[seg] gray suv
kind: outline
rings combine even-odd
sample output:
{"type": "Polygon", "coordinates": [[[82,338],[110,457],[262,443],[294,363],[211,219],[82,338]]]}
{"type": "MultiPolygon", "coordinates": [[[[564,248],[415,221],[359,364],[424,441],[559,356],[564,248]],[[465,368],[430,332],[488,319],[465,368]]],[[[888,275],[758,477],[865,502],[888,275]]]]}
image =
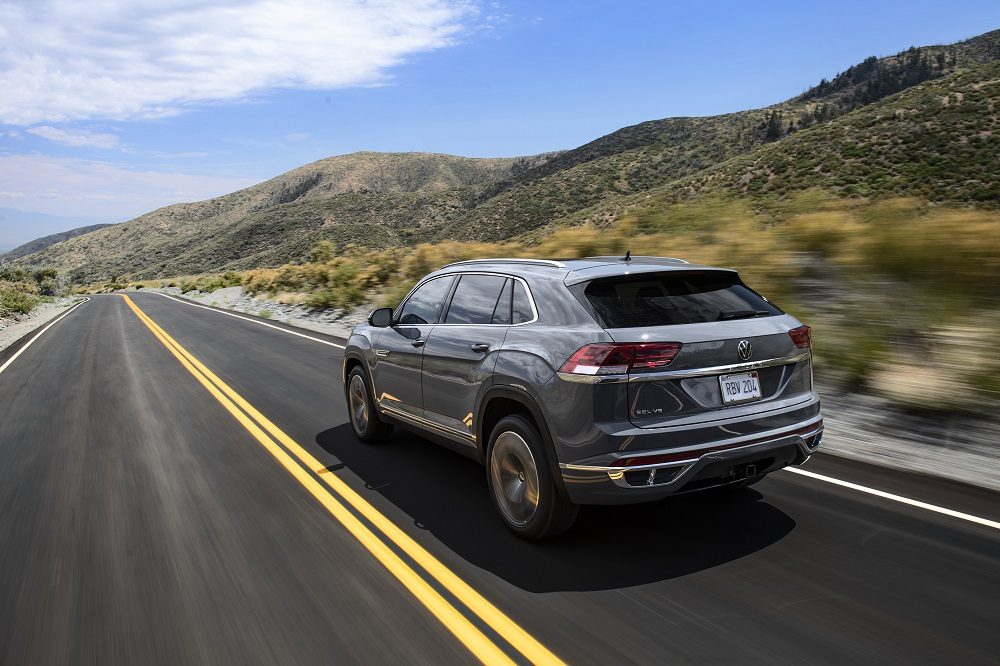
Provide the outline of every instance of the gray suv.
{"type": "Polygon", "coordinates": [[[360,440],[373,443],[389,436],[394,424],[409,427],[486,465],[490,497],[507,525],[522,538],[537,539],[559,533],[572,525],[579,504],[622,504],[657,500],[673,494],[717,487],[736,488],[754,484],[776,469],[805,462],[819,446],[823,428],[819,398],[813,388],[810,329],[746,286],[733,270],[694,265],[678,259],[624,256],[568,260],[486,259],[451,264],[421,279],[395,310],[380,308],[353,331],[345,350],[343,376],[352,427],[360,440]]]}

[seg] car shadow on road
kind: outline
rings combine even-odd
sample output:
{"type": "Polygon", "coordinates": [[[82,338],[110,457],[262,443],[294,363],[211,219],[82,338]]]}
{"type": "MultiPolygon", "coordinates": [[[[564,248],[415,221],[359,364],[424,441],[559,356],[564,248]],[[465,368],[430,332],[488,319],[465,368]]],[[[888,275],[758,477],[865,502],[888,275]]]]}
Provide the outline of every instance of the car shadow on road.
{"type": "Polygon", "coordinates": [[[427,530],[462,558],[530,592],[575,591],[615,589],[670,579],[715,567],[759,551],[785,537],[795,526],[795,521],[751,488],[724,494],[699,494],[652,503],[617,507],[583,507],[576,525],[566,535],[540,543],[525,542],[512,535],[502,524],[487,495],[484,469],[478,463],[398,428],[390,442],[371,446],[358,441],[347,423],[320,433],[315,439],[320,447],[332,454],[365,482],[369,491],[379,493],[411,517],[418,528],[427,530]]]}

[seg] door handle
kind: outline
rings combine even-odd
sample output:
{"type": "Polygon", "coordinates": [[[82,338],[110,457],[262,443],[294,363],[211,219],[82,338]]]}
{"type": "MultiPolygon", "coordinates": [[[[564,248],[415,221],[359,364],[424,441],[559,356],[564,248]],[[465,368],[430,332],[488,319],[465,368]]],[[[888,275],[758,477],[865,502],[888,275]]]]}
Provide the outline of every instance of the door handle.
{"type": "Polygon", "coordinates": [[[411,345],[415,347],[421,347],[424,345],[425,341],[422,339],[418,339],[411,341],[411,345]]]}
{"type": "Polygon", "coordinates": [[[470,349],[475,352],[480,353],[485,353],[490,350],[490,346],[485,343],[474,343],[470,345],[470,349]]]}

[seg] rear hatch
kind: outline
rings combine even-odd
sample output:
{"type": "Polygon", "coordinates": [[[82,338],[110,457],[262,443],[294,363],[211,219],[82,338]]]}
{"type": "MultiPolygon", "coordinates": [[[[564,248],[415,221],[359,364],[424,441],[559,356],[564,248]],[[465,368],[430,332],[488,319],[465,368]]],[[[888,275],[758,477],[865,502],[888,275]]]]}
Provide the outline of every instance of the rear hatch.
{"type": "Polygon", "coordinates": [[[709,420],[759,412],[806,400],[811,396],[811,371],[807,341],[788,332],[800,328],[799,322],[744,285],[735,271],[701,270],[679,270],[608,277],[573,286],[574,292],[617,343],[682,343],[670,364],[644,368],[631,367],[627,386],[630,419],[636,426],[650,428],[673,424],[709,420]]]}

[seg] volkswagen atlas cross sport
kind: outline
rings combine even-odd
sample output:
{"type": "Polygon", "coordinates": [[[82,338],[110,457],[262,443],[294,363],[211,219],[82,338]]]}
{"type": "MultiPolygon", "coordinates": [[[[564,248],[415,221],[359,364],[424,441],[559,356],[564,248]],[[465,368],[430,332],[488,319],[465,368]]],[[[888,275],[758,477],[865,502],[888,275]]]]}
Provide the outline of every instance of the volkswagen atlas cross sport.
{"type": "Polygon", "coordinates": [[[377,309],[351,335],[344,355],[343,378],[351,425],[360,441],[375,442],[387,438],[394,425],[404,425],[484,463],[489,493],[502,519],[520,537],[537,540],[570,527],[581,504],[622,504],[657,500],[673,494],[718,487],[744,487],[787,465],[803,463],[819,446],[823,427],[819,400],[812,383],[811,330],[745,285],[735,271],[691,264],[679,259],[625,256],[569,260],[487,259],[454,263],[423,277],[395,309],[377,309]]]}

